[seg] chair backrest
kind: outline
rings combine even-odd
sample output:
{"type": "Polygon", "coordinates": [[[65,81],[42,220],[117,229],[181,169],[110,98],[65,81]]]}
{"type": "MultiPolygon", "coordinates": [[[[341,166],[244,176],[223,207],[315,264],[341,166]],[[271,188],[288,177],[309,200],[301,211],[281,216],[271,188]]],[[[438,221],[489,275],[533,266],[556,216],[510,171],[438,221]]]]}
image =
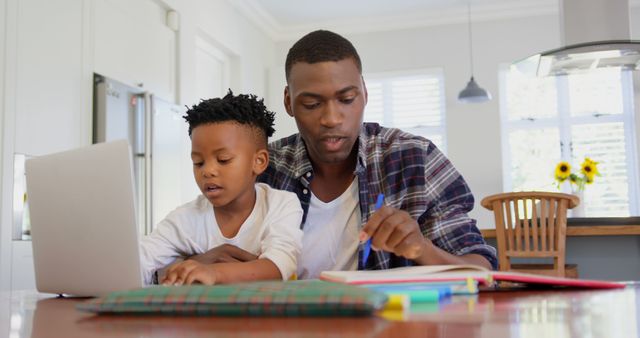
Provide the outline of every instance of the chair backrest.
{"type": "Polygon", "coordinates": [[[554,259],[554,270],[558,276],[564,276],[567,209],[573,208],[581,202],[577,196],[562,193],[540,192],[512,192],[488,196],[481,201],[482,206],[493,211],[495,218],[496,232],[499,260],[499,267],[501,271],[511,270],[511,257],[522,258],[526,257],[541,258],[549,257],[554,259]]]}

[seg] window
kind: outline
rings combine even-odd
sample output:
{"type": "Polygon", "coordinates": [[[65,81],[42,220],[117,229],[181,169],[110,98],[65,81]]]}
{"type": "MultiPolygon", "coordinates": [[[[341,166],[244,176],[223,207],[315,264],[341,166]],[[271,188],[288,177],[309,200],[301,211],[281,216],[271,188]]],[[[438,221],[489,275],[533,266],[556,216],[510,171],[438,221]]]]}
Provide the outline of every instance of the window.
{"type": "MultiPolygon", "coordinates": [[[[605,69],[587,73],[554,77],[535,78],[523,75],[516,70],[502,70],[501,75],[501,92],[504,187],[508,191],[521,191],[528,190],[557,191],[554,181],[554,166],[561,160],[569,162],[577,171],[585,156],[597,161],[601,176],[596,178],[595,183],[586,187],[584,193],[585,212],[587,217],[609,217],[638,215],[638,189],[636,153],[634,147],[636,140],[633,116],[633,84],[631,72],[614,69],[605,69]]],[[[561,186],[563,192],[572,193],[568,183],[561,186]]]]}
{"type": "Polygon", "coordinates": [[[365,122],[376,122],[386,127],[398,128],[410,133],[422,136],[432,141],[444,153],[446,149],[445,126],[445,111],[444,78],[441,70],[424,70],[422,71],[385,73],[373,74],[366,74],[365,79],[368,92],[368,103],[365,110],[364,118],[365,122]]]}

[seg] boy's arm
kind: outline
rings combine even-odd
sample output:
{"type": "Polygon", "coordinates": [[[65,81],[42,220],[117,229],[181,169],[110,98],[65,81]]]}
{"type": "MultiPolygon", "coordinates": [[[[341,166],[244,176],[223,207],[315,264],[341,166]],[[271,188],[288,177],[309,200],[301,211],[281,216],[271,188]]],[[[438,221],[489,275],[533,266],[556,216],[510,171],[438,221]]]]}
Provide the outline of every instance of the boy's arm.
{"type": "Polygon", "coordinates": [[[263,221],[266,225],[266,229],[264,237],[262,241],[262,247],[260,258],[269,260],[276,265],[281,274],[282,280],[287,280],[296,273],[298,257],[301,255],[302,247],[302,239],[303,233],[300,228],[300,224],[303,216],[303,211],[296,195],[290,192],[276,191],[272,191],[269,197],[269,216],[263,221]]]}
{"type": "Polygon", "coordinates": [[[170,267],[161,283],[167,285],[177,285],[199,283],[208,285],[219,284],[225,284],[250,281],[276,279],[281,280],[282,276],[277,266],[270,259],[258,259],[247,262],[239,262],[208,264],[203,264],[193,260],[185,261],[174,265],[170,267]]]}
{"type": "Polygon", "coordinates": [[[153,280],[153,274],[158,270],[174,262],[176,258],[181,256],[180,251],[185,249],[181,247],[183,235],[179,231],[175,224],[166,218],[160,223],[152,233],[141,238],[140,244],[141,260],[145,284],[151,284],[153,280]]]}
{"type": "Polygon", "coordinates": [[[167,277],[160,282],[164,284],[188,283],[197,282],[205,284],[212,284],[271,279],[289,279],[297,270],[297,258],[301,252],[302,240],[302,232],[299,227],[303,212],[296,195],[288,192],[270,190],[269,198],[269,211],[262,223],[265,229],[261,244],[261,253],[258,259],[252,258],[253,254],[245,255],[246,251],[232,246],[221,246],[208,251],[211,255],[207,259],[201,260],[204,256],[198,256],[171,267],[167,272],[167,277]],[[220,262],[221,253],[229,254],[231,259],[227,262],[220,262]],[[213,256],[219,263],[210,264],[213,256]]]}

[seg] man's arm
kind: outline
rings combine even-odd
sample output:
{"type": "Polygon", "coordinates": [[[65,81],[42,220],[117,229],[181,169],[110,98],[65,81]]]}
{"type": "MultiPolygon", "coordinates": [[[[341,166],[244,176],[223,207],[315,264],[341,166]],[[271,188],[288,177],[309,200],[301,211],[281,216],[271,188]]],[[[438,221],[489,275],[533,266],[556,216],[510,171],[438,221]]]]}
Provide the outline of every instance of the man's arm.
{"type": "Polygon", "coordinates": [[[408,190],[392,191],[393,187],[386,187],[386,193],[399,199],[393,201],[393,205],[403,210],[384,206],[371,215],[361,234],[361,240],[371,237],[373,246],[412,260],[417,264],[475,264],[487,267],[498,266],[494,248],[486,244],[473,219],[468,216],[474,205],[474,199],[468,186],[461,175],[433,143],[418,137],[404,136],[413,141],[405,144],[398,140],[400,145],[406,145],[399,157],[408,160],[402,165],[388,160],[389,168],[384,168],[388,174],[395,173],[392,180],[405,182],[412,192],[411,197],[401,197],[402,192],[406,196],[408,190]]]}
{"type": "Polygon", "coordinates": [[[189,260],[194,260],[203,264],[223,263],[238,262],[246,262],[258,259],[258,256],[235,246],[228,244],[223,244],[204,253],[191,256],[186,259],[189,260]]]}
{"type": "Polygon", "coordinates": [[[388,206],[384,206],[377,211],[372,216],[365,225],[360,235],[360,241],[363,241],[372,238],[372,248],[375,250],[383,250],[412,260],[419,265],[460,264],[469,264],[478,265],[491,269],[491,263],[483,256],[478,254],[454,255],[439,248],[428,239],[424,237],[417,222],[406,211],[400,210],[388,206]]]}

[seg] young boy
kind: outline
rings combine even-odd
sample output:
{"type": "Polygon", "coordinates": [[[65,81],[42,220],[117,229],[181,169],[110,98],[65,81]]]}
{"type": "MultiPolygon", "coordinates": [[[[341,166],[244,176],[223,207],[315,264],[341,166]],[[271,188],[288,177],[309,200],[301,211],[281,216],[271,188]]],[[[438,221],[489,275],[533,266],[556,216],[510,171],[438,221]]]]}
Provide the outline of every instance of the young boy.
{"type": "Polygon", "coordinates": [[[142,260],[145,282],[150,285],[155,271],[172,263],[178,258],[204,253],[215,247],[231,245],[255,254],[259,259],[242,262],[230,262],[206,264],[190,259],[170,265],[160,283],[171,285],[199,283],[208,285],[267,279],[289,279],[296,270],[297,258],[301,250],[302,233],[300,226],[303,213],[297,196],[293,193],[273,189],[262,183],[256,183],[256,177],[266,169],[269,159],[266,140],[273,134],[274,113],[266,110],[262,100],[257,100],[255,95],[235,95],[230,91],[225,97],[206,100],[188,110],[184,118],[188,123],[192,146],[191,155],[195,180],[202,193],[193,201],[174,210],[161,222],[151,234],[142,240],[142,260]]]}

